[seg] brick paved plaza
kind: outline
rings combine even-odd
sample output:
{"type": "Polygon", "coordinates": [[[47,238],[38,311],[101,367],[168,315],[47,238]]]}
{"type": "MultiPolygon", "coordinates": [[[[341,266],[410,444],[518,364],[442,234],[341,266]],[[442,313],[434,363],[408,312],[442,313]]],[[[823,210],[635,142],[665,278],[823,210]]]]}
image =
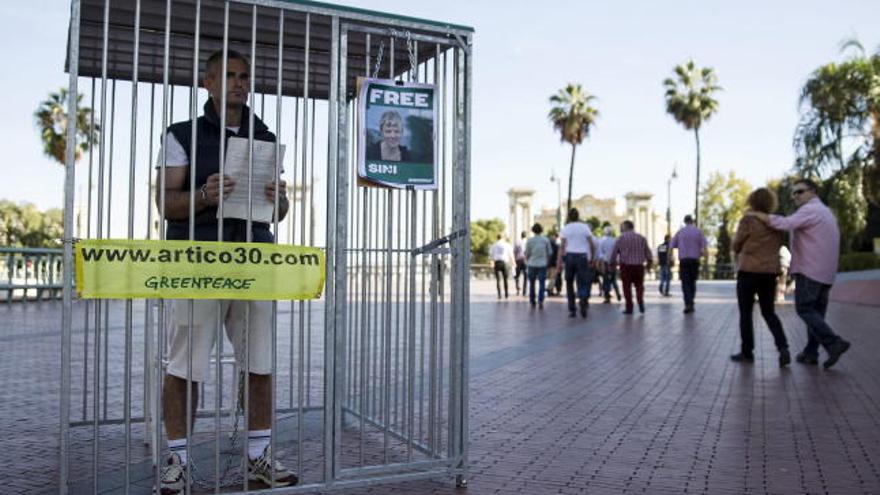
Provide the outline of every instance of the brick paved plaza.
{"type": "MultiPolygon", "coordinates": [[[[731,282],[701,283],[696,314],[682,316],[680,299],[656,297],[656,285],[649,285],[647,314],[625,318],[617,305],[592,304],[588,321],[568,318],[561,298],[550,299],[544,312],[534,311],[520,297],[498,302],[488,281],[474,281],[472,303],[470,408],[471,470],[467,492],[455,489],[451,480],[413,482],[342,492],[347,493],[475,494],[676,493],[738,494],[779,493],[880,494],[880,320],[880,306],[832,302],[828,319],[840,333],[855,344],[832,370],[796,364],[781,370],[765,323],[756,318],[756,363],[747,366],[731,362],[727,355],[738,350],[737,311],[731,282]]],[[[0,305],[0,414],[3,439],[0,460],[5,481],[1,493],[39,493],[57,491],[58,379],[60,302],[0,305]]],[[[90,491],[88,463],[90,431],[73,433],[73,491],[90,491]]],[[[804,346],[804,330],[790,303],[778,308],[794,350],[804,346]]],[[[102,431],[102,441],[118,444],[121,428],[102,431]]],[[[138,442],[134,459],[144,466],[142,449],[138,442]]]]}

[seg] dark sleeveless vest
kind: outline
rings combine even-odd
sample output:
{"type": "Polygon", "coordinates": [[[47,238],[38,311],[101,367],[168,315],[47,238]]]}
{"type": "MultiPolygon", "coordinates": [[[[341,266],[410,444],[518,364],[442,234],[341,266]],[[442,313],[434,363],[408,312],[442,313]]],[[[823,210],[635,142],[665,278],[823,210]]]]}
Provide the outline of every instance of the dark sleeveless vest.
{"type": "MultiPolygon", "coordinates": [[[[213,102],[210,98],[204,106],[204,115],[197,119],[196,177],[195,182],[196,194],[200,194],[198,189],[207,182],[208,176],[219,172],[219,146],[221,134],[220,119],[215,110],[213,102]]],[[[194,240],[209,241],[217,241],[217,207],[212,206],[196,213],[194,224],[194,240]]],[[[184,121],[170,125],[168,130],[182,146],[191,164],[193,162],[192,137],[192,121],[184,121]]],[[[242,219],[225,219],[223,223],[223,241],[234,242],[245,242],[247,238],[247,222],[242,219]]],[[[189,220],[167,221],[166,238],[170,240],[189,240],[189,220]]],[[[252,222],[252,242],[272,243],[274,239],[268,223],[252,222]]],[[[249,134],[249,107],[243,106],[241,117],[241,126],[237,134],[229,130],[225,130],[224,146],[228,145],[228,139],[234,136],[247,138],[249,134]]],[[[275,142],[275,136],[260,119],[254,116],[254,140],[275,142]]],[[[188,172],[182,190],[190,191],[190,176],[188,172]]]]}

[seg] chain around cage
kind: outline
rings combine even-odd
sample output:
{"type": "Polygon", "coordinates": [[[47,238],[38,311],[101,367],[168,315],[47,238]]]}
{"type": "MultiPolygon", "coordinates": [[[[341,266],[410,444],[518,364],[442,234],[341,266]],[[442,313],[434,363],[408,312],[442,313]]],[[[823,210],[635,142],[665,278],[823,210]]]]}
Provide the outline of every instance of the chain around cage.
{"type": "Polygon", "coordinates": [[[192,479],[192,483],[202,488],[212,488],[216,485],[222,488],[243,484],[244,479],[245,461],[237,450],[239,435],[240,418],[244,416],[244,382],[247,378],[244,367],[240,365],[243,361],[243,352],[237,354],[236,359],[239,364],[237,402],[234,415],[233,429],[230,436],[229,448],[220,452],[226,457],[221,473],[216,473],[216,483],[208,481],[205,477],[200,474],[195,463],[191,461],[190,471],[192,479]],[[238,463],[240,468],[238,471],[234,471],[236,464],[236,458],[241,459],[238,463]]]}
{"type": "MultiPolygon", "coordinates": [[[[413,77],[417,77],[417,55],[415,52],[411,32],[408,30],[402,32],[389,28],[388,33],[389,37],[405,38],[407,46],[408,56],[410,64],[410,72],[413,77]]],[[[379,49],[373,69],[372,78],[377,78],[383,61],[385,46],[384,38],[380,43],[379,49]]]]}

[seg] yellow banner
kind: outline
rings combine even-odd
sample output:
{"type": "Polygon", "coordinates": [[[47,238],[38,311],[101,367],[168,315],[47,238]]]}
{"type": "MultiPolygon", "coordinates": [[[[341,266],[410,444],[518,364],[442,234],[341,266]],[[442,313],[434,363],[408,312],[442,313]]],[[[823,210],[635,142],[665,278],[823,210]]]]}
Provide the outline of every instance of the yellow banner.
{"type": "Polygon", "coordinates": [[[76,245],[76,286],[79,297],[89,299],[122,299],[145,298],[183,299],[292,300],[314,299],[320,297],[325,279],[325,253],[317,248],[259,243],[183,241],[111,240],[81,240],[76,245]]]}

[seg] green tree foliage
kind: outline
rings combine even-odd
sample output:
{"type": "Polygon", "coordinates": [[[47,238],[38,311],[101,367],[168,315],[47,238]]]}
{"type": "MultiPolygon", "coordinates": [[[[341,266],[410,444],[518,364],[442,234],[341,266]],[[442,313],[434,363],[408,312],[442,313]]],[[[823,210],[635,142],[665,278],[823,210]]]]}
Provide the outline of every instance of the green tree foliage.
{"type": "Polygon", "coordinates": [[[796,210],[796,206],[791,195],[791,192],[794,182],[799,178],[795,176],[786,176],[780,179],[774,179],[767,182],[767,187],[776,194],[778,200],[777,213],[781,215],[790,215],[796,210]]]}
{"type": "Polygon", "coordinates": [[[863,193],[862,182],[862,169],[854,167],[850,167],[836,173],[828,182],[828,186],[826,190],[827,204],[835,213],[840,231],[841,239],[841,252],[848,253],[860,244],[860,237],[866,225],[867,202],[863,193]]]}
{"type": "Polygon", "coordinates": [[[50,209],[46,211],[39,211],[35,205],[28,203],[17,204],[7,200],[0,200],[0,246],[9,247],[48,247],[52,248],[61,247],[61,239],[63,235],[63,212],[59,209],[50,209]]]}
{"type": "Polygon", "coordinates": [[[598,232],[601,232],[602,226],[602,222],[599,218],[595,216],[590,216],[585,222],[590,226],[590,230],[595,234],[598,232]]]}
{"type": "Polygon", "coordinates": [[[489,249],[496,240],[499,233],[503,235],[505,228],[505,224],[499,219],[481,219],[471,222],[471,250],[473,262],[477,264],[489,263],[489,249]]]}
{"type": "Polygon", "coordinates": [[[715,172],[711,174],[702,191],[700,210],[703,219],[701,226],[710,244],[717,244],[723,226],[737,226],[746,208],[746,200],[753,187],[746,181],[736,176],[735,171],[731,171],[726,174],[715,172]]]}
{"type": "MultiPolygon", "coordinates": [[[[61,88],[58,92],[50,93],[47,99],[41,102],[34,114],[35,122],[41,137],[44,154],[62,165],[66,163],[66,151],[68,127],[68,113],[69,97],[67,89],[61,88]]],[[[98,143],[98,124],[92,125],[92,109],[79,107],[83,97],[80,93],[77,97],[76,134],[77,144],[75,152],[75,161],[79,160],[83,153],[98,143]]]]}
{"type": "Polygon", "coordinates": [[[591,105],[596,98],[583,89],[581,84],[569,84],[549,98],[552,107],[548,114],[548,118],[559,135],[562,142],[570,144],[572,148],[568,186],[567,205],[566,212],[571,209],[573,177],[576,149],[589,134],[599,115],[598,110],[591,105]]]}
{"type": "Polygon", "coordinates": [[[843,61],[828,63],[816,69],[805,83],[800,96],[801,116],[795,132],[794,144],[797,155],[795,166],[801,175],[813,178],[827,178],[831,173],[851,167],[861,168],[863,172],[863,193],[868,201],[880,206],[880,51],[868,56],[859,42],[852,39],[843,45],[843,52],[848,54],[843,61]]]}
{"type": "Polygon", "coordinates": [[[732,263],[732,241],[730,231],[729,213],[725,212],[718,230],[715,261],[716,265],[714,278],[719,279],[726,278],[725,275],[727,274],[726,267],[732,263]]]}
{"type": "Polygon", "coordinates": [[[719,103],[715,98],[715,94],[722,89],[717,83],[717,77],[712,68],[707,67],[701,68],[696,66],[692,59],[684,64],[676,66],[673,70],[675,78],[668,78],[663,81],[665,92],[666,111],[680,124],[687,130],[693,130],[696,142],[696,164],[695,215],[699,219],[700,172],[701,166],[700,137],[699,132],[704,123],[708,121],[718,110],[719,103]]]}

